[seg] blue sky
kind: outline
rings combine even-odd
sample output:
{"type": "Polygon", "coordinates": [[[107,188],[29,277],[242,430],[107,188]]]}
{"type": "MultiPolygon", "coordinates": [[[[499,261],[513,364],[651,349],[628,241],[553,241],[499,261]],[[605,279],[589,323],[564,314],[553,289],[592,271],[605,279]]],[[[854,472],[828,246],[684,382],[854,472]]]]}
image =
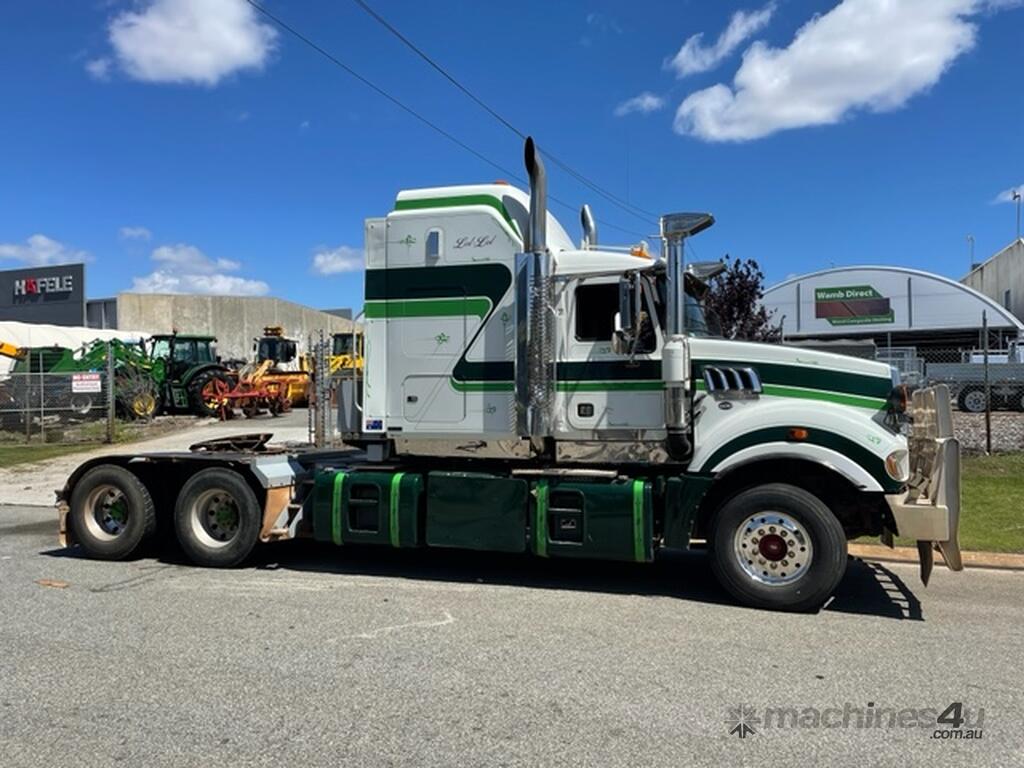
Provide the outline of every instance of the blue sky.
{"type": "MultiPolygon", "coordinates": [[[[770,283],[794,273],[856,263],[902,264],[960,277],[968,265],[966,236],[973,233],[978,260],[1010,242],[1016,229],[1011,190],[1024,184],[1024,109],[1019,76],[1024,10],[1015,0],[778,0],[774,2],[527,2],[505,5],[457,0],[434,3],[367,2],[517,127],[602,187],[645,211],[711,210],[719,224],[693,241],[697,258],[735,256],[758,259],[770,283]]],[[[88,258],[87,293],[95,298],[130,289],[270,294],[320,307],[360,306],[363,218],[386,214],[401,188],[487,181],[504,175],[441,137],[313,52],[239,0],[41,1],[5,4],[0,15],[0,96],[6,106],[0,125],[0,267],[88,258]]],[[[521,141],[433,71],[350,0],[263,0],[266,7],[404,102],[502,166],[521,174],[521,141]]],[[[632,243],[657,228],[611,204],[549,164],[551,194],[574,205],[589,201],[601,222],[602,242],[632,243]]],[[[554,207],[567,230],[577,236],[577,213],[554,207]]]]}

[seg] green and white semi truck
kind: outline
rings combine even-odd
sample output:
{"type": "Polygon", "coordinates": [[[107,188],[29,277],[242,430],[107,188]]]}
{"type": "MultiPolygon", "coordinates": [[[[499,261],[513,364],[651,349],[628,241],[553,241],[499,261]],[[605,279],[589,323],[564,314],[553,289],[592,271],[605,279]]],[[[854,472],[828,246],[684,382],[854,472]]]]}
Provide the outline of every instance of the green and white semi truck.
{"type": "Polygon", "coordinates": [[[263,439],[201,445],[186,453],[106,456],[81,465],[58,494],[63,541],[99,558],[129,557],[166,517],[186,554],[199,565],[234,566],[246,558],[257,543],[306,537],[343,546],[439,547],[648,562],[663,548],[707,547],[712,571],[734,598],[747,605],[788,610],[814,610],[830,597],[847,569],[847,540],[868,534],[917,540],[925,583],[937,549],[951,569],[959,570],[959,445],[953,436],[948,390],[942,386],[916,391],[910,403],[885,364],[815,351],[716,338],[710,334],[699,302],[715,266],[684,263],[683,241],[714,222],[708,214],[670,214],[661,218],[664,259],[652,259],[643,248],[601,248],[591,211],[584,206],[582,244],[577,246],[546,208],[546,177],[533,141],[526,141],[530,193],[502,183],[402,191],[388,216],[366,221],[365,364],[362,381],[339,396],[344,441],[359,451],[269,449],[263,439]]]}

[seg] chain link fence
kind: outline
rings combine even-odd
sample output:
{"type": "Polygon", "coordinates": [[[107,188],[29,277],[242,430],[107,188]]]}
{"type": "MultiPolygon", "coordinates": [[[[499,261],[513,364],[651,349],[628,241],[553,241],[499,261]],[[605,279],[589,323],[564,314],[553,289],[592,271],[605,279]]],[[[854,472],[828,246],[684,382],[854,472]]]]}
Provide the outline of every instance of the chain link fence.
{"type": "Polygon", "coordinates": [[[963,448],[971,452],[1003,452],[1024,450],[1024,350],[1018,342],[989,331],[984,317],[977,343],[969,345],[935,345],[907,346],[885,345],[877,348],[876,358],[897,368],[903,383],[911,389],[941,383],[949,387],[953,401],[955,430],[963,448]]]}
{"type": "Polygon", "coordinates": [[[38,348],[26,352],[15,360],[8,372],[0,377],[0,441],[62,443],[110,441],[114,439],[117,400],[114,388],[113,358],[108,344],[106,359],[102,365],[89,370],[65,369],[70,358],[63,348],[38,348]]]}
{"type": "Polygon", "coordinates": [[[322,331],[310,335],[307,348],[312,359],[313,375],[308,422],[310,442],[317,447],[342,447],[343,436],[351,436],[359,431],[361,415],[362,381],[362,348],[357,334],[327,334],[322,331]]]}

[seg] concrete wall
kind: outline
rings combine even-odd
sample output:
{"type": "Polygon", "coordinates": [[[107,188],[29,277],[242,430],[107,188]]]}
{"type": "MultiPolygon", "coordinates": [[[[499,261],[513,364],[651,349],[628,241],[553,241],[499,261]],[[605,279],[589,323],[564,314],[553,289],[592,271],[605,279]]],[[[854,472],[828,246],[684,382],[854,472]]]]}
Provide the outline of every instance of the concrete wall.
{"type": "Polygon", "coordinates": [[[250,297],[122,293],[117,296],[117,317],[119,327],[151,333],[168,333],[175,330],[182,333],[210,334],[218,338],[218,353],[225,358],[251,359],[253,339],[262,335],[264,326],[281,325],[287,337],[298,340],[300,351],[305,351],[308,335],[322,330],[326,333],[351,331],[352,321],[311,308],[272,297],[250,297]]]}
{"type": "Polygon", "coordinates": [[[1009,310],[1019,319],[1024,321],[1024,239],[1019,239],[996,254],[963,278],[961,282],[987,296],[1001,306],[1005,306],[1005,291],[1010,290],[1009,310]]]}

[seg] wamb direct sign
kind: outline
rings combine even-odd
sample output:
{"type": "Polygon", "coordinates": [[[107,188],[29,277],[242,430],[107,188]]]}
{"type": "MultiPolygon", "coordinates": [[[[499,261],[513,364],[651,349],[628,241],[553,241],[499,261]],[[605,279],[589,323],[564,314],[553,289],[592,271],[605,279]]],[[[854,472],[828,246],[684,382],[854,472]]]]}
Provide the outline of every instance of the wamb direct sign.
{"type": "Polygon", "coordinates": [[[869,284],[856,286],[826,287],[815,289],[815,318],[826,319],[829,324],[834,326],[894,323],[894,314],[889,298],[885,297],[869,284]]]}
{"type": "Polygon", "coordinates": [[[84,264],[70,264],[47,267],[33,267],[24,269],[0,271],[0,319],[34,323],[45,323],[69,326],[81,326],[85,324],[84,264]]]}

